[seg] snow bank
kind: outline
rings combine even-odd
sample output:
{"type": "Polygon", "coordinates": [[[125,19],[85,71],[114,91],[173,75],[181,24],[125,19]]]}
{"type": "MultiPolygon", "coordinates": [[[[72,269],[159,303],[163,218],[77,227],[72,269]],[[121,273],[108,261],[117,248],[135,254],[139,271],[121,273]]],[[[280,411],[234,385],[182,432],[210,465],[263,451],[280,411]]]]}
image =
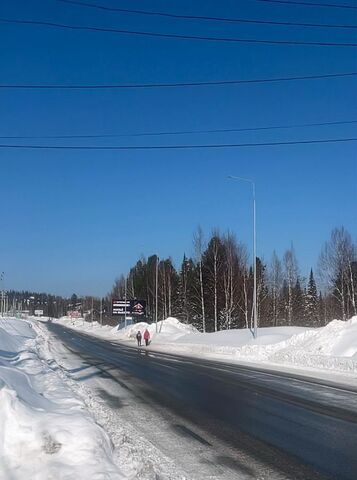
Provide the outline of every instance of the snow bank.
{"type": "Polygon", "coordinates": [[[233,330],[182,337],[177,341],[175,346],[178,350],[213,356],[217,358],[225,358],[229,357],[233,360],[267,363],[345,372],[357,373],[357,316],[348,321],[334,320],[324,327],[313,329],[301,327],[280,327],[260,328],[258,332],[258,338],[254,339],[249,330],[233,330]]]}
{"type": "Polygon", "coordinates": [[[293,337],[282,346],[275,354],[270,357],[270,360],[277,363],[289,363],[311,367],[339,371],[357,373],[357,317],[353,317],[351,320],[347,321],[334,320],[324,327],[317,329],[309,330],[302,334],[293,337]]]}
{"type": "MultiPolygon", "coordinates": [[[[106,325],[101,326],[101,324],[96,321],[91,322],[87,322],[84,318],[80,318],[74,319],[70,317],[65,316],[58,319],[52,319],[51,321],[56,322],[54,323],[59,323],[67,327],[76,329],[90,334],[94,334],[101,337],[108,338],[111,336],[111,332],[114,327],[106,325]]],[[[42,319],[43,322],[47,320],[42,319]]],[[[118,329],[115,327],[115,331],[118,329]]]]}
{"type": "Polygon", "coordinates": [[[112,333],[119,339],[135,339],[136,333],[141,330],[142,335],[146,328],[149,330],[152,341],[162,343],[168,341],[175,341],[184,336],[191,334],[197,334],[198,330],[190,324],[184,324],[174,317],[169,317],[165,320],[157,322],[157,334],[156,331],[156,323],[150,324],[142,322],[131,325],[118,331],[116,328],[112,329],[112,333]]]}
{"type": "Polygon", "coordinates": [[[113,340],[113,339],[122,340],[135,340],[136,333],[140,330],[142,335],[146,328],[149,330],[151,339],[153,342],[155,338],[155,343],[165,343],[168,341],[175,341],[184,336],[190,334],[195,334],[199,333],[196,328],[189,324],[184,324],[174,317],[170,317],[157,323],[157,327],[158,333],[156,333],[156,323],[149,324],[145,322],[141,322],[129,325],[125,328],[118,329],[117,327],[106,326],[102,326],[97,322],[85,322],[83,318],[77,319],[73,319],[69,317],[62,317],[59,319],[54,321],[68,327],[80,330],[87,333],[113,340]]]}
{"type": "Polygon", "coordinates": [[[97,480],[111,480],[124,478],[113,461],[111,444],[108,436],[95,422],[89,413],[84,410],[83,402],[68,391],[68,387],[36,355],[35,350],[36,334],[30,323],[8,318],[0,320],[0,479],[22,480],[28,478],[35,480],[86,478],[97,480]]]}

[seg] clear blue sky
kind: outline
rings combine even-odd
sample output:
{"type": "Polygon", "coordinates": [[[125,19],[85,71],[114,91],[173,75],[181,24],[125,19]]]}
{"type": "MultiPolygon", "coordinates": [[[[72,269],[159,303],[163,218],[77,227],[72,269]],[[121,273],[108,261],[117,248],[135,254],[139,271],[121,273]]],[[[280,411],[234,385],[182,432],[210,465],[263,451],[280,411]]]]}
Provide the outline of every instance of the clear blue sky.
{"type": "MultiPolygon", "coordinates": [[[[61,294],[104,294],[110,289],[115,277],[129,269],[141,254],[171,255],[177,266],[184,252],[192,254],[192,234],[199,223],[208,234],[213,226],[234,231],[239,239],[251,246],[251,193],[248,185],[226,180],[228,175],[247,176],[257,181],[258,254],[268,261],[274,248],[281,255],[293,240],[303,276],[315,265],[320,249],[333,227],[343,225],[357,238],[357,172],[356,143],[211,150],[145,151],[41,151],[0,149],[1,187],[0,271],[5,271],[5,288],[41,290],[61,294]]],[[[357,78],[342,78],[285,83],[158,90],[88,91],[58,91],[0,90],[0,135],[108,134],[171,130],[231,128],[351,120],[357,119],[357,78]]],[[[1,83],[124,83],[222,80],[320,74],[357,71],[357,48],[350,48],[216,43],[52,29],[48,27],[0,24],[1,83]]],[[[184,21],[98,11],[50,0],[46,1],[4,0],[1,4],[1,17],[183,34],[357,43],[356,31],[184,21]]],[[[349,10],[271,4],[254,1],[133,1],[95,0],[102,5],[203,15],[327,23],[357,23],[349,10]]],[[[96,140],[71,140],[72,144],[165,144],[259,142],[316,138],[357,137],[355,124],[270,131],[96,140]]],[[[70,144],[69,140],[32,140],[37,144],[70,144]]]]}

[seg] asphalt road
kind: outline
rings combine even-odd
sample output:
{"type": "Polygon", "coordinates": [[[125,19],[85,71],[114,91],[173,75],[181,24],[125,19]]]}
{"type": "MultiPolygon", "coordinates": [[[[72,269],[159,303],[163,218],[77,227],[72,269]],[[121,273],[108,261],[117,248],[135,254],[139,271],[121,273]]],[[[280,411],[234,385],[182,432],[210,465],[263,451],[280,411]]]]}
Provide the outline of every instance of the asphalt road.
{"type": "Polygon", "coordinates": [[[150,348],[138,348],[103,340],[79,333],[54,323],[47,325],[51,332],[56,334],[67,346],[80,355],[86,355],[86,360],[100,361],[109,367],[114,367],[139,380],[145,386],[145,393],[160,404],[164,404],[183,417],[188,417],[202,428],[220,438],[232,446],[236,444],[242,447],[242,435],[245,435],[245,446],[255,450],[255,455],[268,462],[286,463],[286,457],[291,458],[291,464],[296,471],[296,478],[316,479],[325,478],[340,480],[357,480],[357,391],[345,386],[316,381],[311,378],[249,367],[156,352],[150,348]]]}

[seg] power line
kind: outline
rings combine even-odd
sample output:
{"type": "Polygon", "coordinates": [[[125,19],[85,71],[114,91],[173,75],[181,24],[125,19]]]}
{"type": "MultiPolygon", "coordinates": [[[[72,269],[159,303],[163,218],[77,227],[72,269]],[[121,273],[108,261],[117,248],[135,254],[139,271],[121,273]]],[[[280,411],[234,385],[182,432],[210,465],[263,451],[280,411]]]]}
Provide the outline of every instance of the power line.
{"type": "Polygon", "coordinates": [[[315,2],[314,3],[310,2],[297,1],[279,0],[257,0],[255,1],[270,3],[274,3],[292,5],[300,5],[318,7],[340,8],[341,9],[357,9],[357,6],[352,5],[340,4],[319,3],[315,2]]]}
{"type": "Polygon", "coordinates": [[[312,144],[343,143],[357,141],[357,138],[339,138],[335,139],[324,139],[306,140],[288,141],[272,142],[254,143],[256,142],[248,143],[213,144],[175,145],[161,145],[139,146],[132,145],[120,146],[99,146],[77,145],[72,146],[42,145],[22,145],[0,144],[0,148],[5,149],[23,149],[46,150],[101,150],[103,151],[108,150],[112,151],[121,150],[176,150],[199,149],[215,149],[230,148],[253,147],[276,146],[282,146],[312,144]]]}
{"type": "Polygon", "coordinates": [[[315,123],[309,123],[289,125],[279,125],[255,127],[220,129],[197,130],[175,131],[147,132],[120,134],[98,134],[76,135],[56,135],[32,136],[34,135],[26,136],[27,135],[21,136],[0,136],[0,139],[63,139],[86,138],[107,138],[130,137],[157,136],[185,135],[190,134],[221,133],[227,133],[270,130],[281,129],[287,129],[307,127],[318,126],[327,126],[349,124],[357,123],[357,120],[350,120],[346,121],[325,122],[315,123]]]}
{"type": "Polygon", "coordinates": [[[230,43],[266,44],[275,45],[293,45],[316,46],[352,47],[357,47],[357,43],[353,43],[343,42],[345,43],[328,42],[285,40],[259,39],[248,39],[225,37],[196,36],[192,35],[174,34],[168,34],[164,33],[129,30],[100,27],[72,25],[45,21],[23,20],[0,18],[0,22],[9,24],[28,25],[44,26],[52,28],[56,28],[81,31],[87,31],[102,32],[129,35],[149,37],[193,40],[204,41],[230,43]]]}
{"type": "Polygon", "coordinates": [[[357,72],[343,72],[343,73],[312,75],[285,77],[277,77],[257,79],[217,80],[219,81],[186,82],[164,83],[147,83],[125,84],[89,84],[91,85],[79,84],[64,85],[58,84],[0,84],[0,89],[54,89],[65,90],[76,89],[80,90],[93,89],[115,89],[164,88],[185,87],[208,86],[221,86],[247,84],[255,84],[307,80],[326,79],[348,77],[353,77],[357,76],[357,72]]]}
{"type": "Polygon", "coordinates": [[[295,26],[325,28],[348,29],[356,29],[357,25],[326,24],[314,23],[302,23],[283,21],[264,20],[240,18],[218,17],[212,16],[194,15],[176,14],[167,12],[151,11],[136,9],[129,9],[105,6],[96,4],[73,0],[56,0],[59,2],[78,6],[87,7],[99,10],[120,13],[128,13],[137,15],[154,16],[184,20],[197,20],[232,23],[260,24],[265,25],[288,26],[295,26]]]}

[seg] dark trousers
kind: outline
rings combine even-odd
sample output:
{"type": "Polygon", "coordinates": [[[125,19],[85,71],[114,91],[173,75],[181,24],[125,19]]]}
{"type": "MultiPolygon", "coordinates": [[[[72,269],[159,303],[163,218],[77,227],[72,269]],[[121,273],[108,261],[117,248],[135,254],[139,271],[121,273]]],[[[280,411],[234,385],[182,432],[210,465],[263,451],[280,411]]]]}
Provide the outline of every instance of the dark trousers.
{"type": "Polygon", "coordinates": [[[145,339],[145,344],[147,347],[149,343],[149,339],[145,339]]]}
{"type": "Polygon", "coordinates": [[[138,346],[141,346],[141,338],[138,338],[137,340],[138,346]]]}

